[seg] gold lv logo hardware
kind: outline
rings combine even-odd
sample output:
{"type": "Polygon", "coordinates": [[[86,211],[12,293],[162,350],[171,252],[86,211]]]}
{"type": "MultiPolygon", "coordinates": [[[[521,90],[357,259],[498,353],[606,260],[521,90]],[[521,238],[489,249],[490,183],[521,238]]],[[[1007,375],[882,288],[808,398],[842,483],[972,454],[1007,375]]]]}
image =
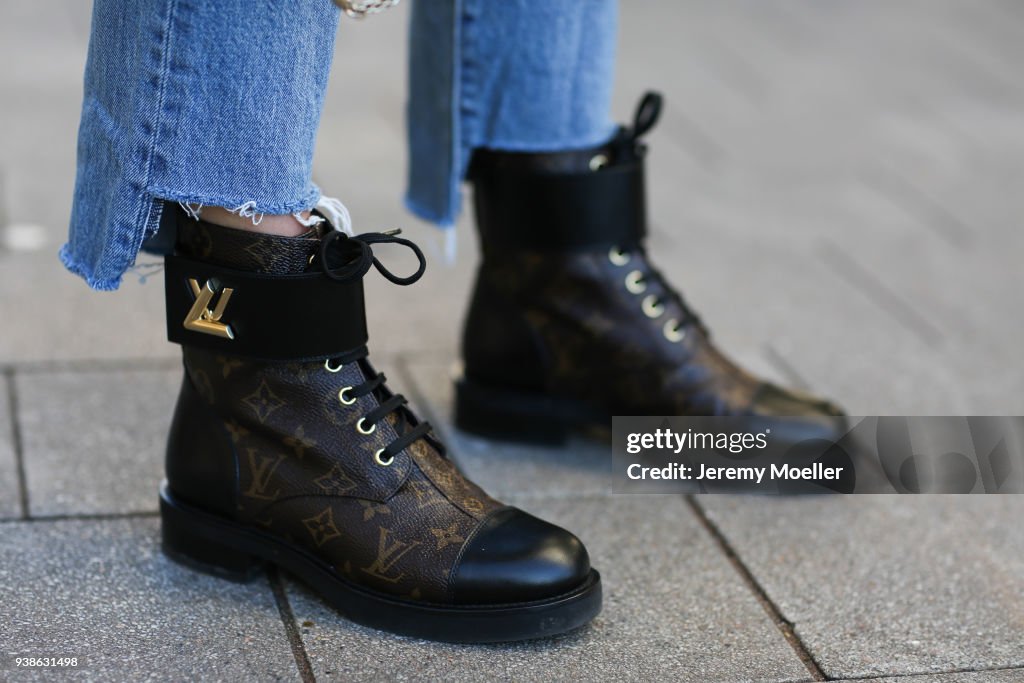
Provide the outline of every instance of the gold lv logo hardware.
{"type": "Polygon", "coordinates": [[[219,321],[222,316],[233,293],[233,288],[226,288],[221,291],[216,307],[212,310],[208,307],[217,292],[209,280],[201,287],[196,279],[189,278],[189,284],[192,290],[195,300],[186,317],[183,324],[186,329],[229,339],[234,339],[234,333],[230,326],[219,321]]]}
{"type": "Polygon", "coordinates": [[[379,527],[379,543],[377,557],[368,567],[363,568],[363,571],[381,580],[391,583],[399,582],[405,575],[404,571],[395,577],[387,575],[394,565],[407,553],[420,544],[420,540],[409,543],[399,540],[390,541],[389,537],[390,531],[383,527],[379,527]]]}

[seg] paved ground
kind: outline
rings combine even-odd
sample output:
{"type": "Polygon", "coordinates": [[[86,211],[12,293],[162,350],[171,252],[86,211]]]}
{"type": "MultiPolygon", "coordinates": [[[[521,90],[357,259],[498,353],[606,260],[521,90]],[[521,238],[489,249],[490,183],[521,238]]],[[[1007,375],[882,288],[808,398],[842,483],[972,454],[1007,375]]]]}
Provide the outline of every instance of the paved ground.
{"type": "MultiPolygon", "coordinates": [[[[866,679],[952,683],[1024,680],[1024,498],[877,498],[786,500],[610,496],[603,447],[582,441],[558,452],[497,446],[446,429],[460,464],[489,489],[579,532],[606,578],[606,610],[591,628],[561,640],[500,647],[451,647],[381,635],[345,622],[287,577],[273,574],[244,587],[197,575],[165,561],[157,549],[156,495],[162,445],[178,376],[174,349],[163,341],[161,286],[130,281],[117,296],[94,294],[61,270],[54,256],[67,221],[81,75],[88,28],[87,2],[0,4],[0,322],[0,652],[83,656],[96,680],[649,679],[700,681],[866,679]]],[[[651,137],[653,238],[664,268],[699,306],[724,345],[760,372],[838,397],[853,414],[1023,414],[1024,406],[1022,275],[1024,188],[1024,5],[1014,0],[876,0],[626,3],[616,109],[624,118],[645,86],[658,86],[669,99],[664,123],[651,137]]],[[[407,6],[361,25],[344,24],[319,150],[317,180],[348,203],[363,230],[402,224],[420,241],[435,238],[400,209],[403,30],[407,6]]],[[[447,426],[457,324],[476,256],[471,230],[463,229],[457,266],[435,265],[412,294],[376,280],[370,286],[373,353],[433,420],[447,426]]],[[[0,671],[0,680],[32,678],[23,672],[0,671]]]]}

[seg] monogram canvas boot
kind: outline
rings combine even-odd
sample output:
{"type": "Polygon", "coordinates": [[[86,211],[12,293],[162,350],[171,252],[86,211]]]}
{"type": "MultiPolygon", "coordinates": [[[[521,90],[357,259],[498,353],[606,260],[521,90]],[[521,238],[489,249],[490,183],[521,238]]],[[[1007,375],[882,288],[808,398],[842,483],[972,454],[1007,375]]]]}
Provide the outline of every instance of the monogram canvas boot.
{"type": "Polygon", "coordinates": [[[423,638],[460,642],[508,641],[554,635],[587,624],[601,609],[601,584],[580,541],[568,532],[491,498],[457,469],[427,422],[419,420],[368,361],[362,278],[374,267],[393,284],[409,285],[421,276],[426,261],[415,244],[387,232],[350,236],[328,227],[297,238],[259,235],[197,221],[168,205],[168,219],[177,222],[177,253],[166,258],[167,321],[170,340],[183,346],[185,375],[170,433],[161,503],[163,546],[168,555],[191,566],[233,579],[251,578],[267,563],[277,565],[303,580],[346,617],[369,626],[423,638]],[[375,244],[400,244],[415,251],[421,267],[410,277],[395,276],[374,257],[375,244]]]}
{"type": "Polygon", "coordinates": [[[612,415],[736,416],[755,431],[769,427],[777,444],[816,438],[839,438],[845,425],[841,411],[829,402],[769,384],[742,370],[717,349],[699,318],[653,266],[645,249],[644,145],[639,140],[656,122],[662,101],[659,95],[649,92],[640,103],[632,128],[624,128],[607,144],[597,149],[551,154],[506,153],[480,149],[473,158],[470,171],[483,256],[467,316],[462,344],[464,374],[456,386],[456,425],[465,430],[499,438],[559,442],[571,429],[610,428],[612,415]]]}

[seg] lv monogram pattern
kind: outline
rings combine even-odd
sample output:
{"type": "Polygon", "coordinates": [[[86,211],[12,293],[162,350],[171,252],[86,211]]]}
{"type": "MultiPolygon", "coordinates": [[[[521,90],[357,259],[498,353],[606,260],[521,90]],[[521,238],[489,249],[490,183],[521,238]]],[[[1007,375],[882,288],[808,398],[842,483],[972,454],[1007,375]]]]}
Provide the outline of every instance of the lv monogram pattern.
{"type": "MultiPolygon", "coordinates": [[[[374,453],[396,438],[397,419],[393,413],[367,436],[356,431],[356,422],[379,404],[373,396],[363,396],[350,406],[340,403],[339,391],[364,384],[367,368],[355,362],[332,374],[320,363],[263,364],[186,347],[184,351],[186,371],[200,394],[222,421],[233,446],[238,476],[235,499],[237,520],[260,526],[290,542],[303,545],[348,580],[401,597],[442,603],[450,599],[449,579],[462,547],[487,514],[502,506],[469,481],[424,438],[412,443],[386,467],[375,463],[374,453]]],[[[232,268],[282,275],[304,271],[321,244],[316,229],[299,238],[274,237],[187,220],[179,222],[179,251],[232,268]]]]}
{"type": "MultiPolygon", "coordinates": [[[[569,253],[511,252],[489,252],[480,274],[501,297],[519,311],[542,344],[548,361],[546,391],[558,397],[587,400],[595,409],[609,415],[632,414],[729,415],[763,411],[780,415],[800,415],[812,412],[835,414],[838,409],[824,400],[769,385],[734,364],[714,346],[708,336],[695,326],[688,326],[681,341],[673,342],[664,337],[662,328],[671,318],[682,322],[686,314],[671,295],[651,280],[641,294],[630,292],[624,282],[631,271],[649,272],[645,255],[634,250],[627,265],[617,266],[609,261],[607,249],[569,253]],[[652,319],[643,313],[642,300],[656,294],[664,306],[664,312],[652,319]]],[[[477,342],[486,346],[488,340],[477,337],[477,342]]]]}
{"type": "Polygon", "coordinates": [[[309,258],[319,246],[318,230],[312,229],[298,238],[281,237],[273,235],[259,235],[246,231],[212,225],[203,221],[183,220],[178,223],[178,249],[194,258],[205,260],[214,260],[229,267],[280,275],[301,272],[307,267],[309,258]]]}
{"type": "Polygon", "coordinates": [[[460,551],[485,516],[502,506],[469,480],[426,439],[419,439],[396,456],[387,468],[374,462],[374,452],[397,437],[395,415],[378,423],[373,433],[365,436],[354,429],[358,420],[379,404],[372,395],[359,398],[354,405],[342,405],[338,391],[364,383],[365,369],[358,363],[348,364],[338,373],[329,373],[321,363],[264,364],[228,358],[192,348],[185,348],[185,368],[202,395],[221,418],[234,446],[238,475],[236,507],[238,520],[255,524],[313,551],[345,579],[395,595],[418,600],[442,602],[450,598],[449,581],[460,551]]]}

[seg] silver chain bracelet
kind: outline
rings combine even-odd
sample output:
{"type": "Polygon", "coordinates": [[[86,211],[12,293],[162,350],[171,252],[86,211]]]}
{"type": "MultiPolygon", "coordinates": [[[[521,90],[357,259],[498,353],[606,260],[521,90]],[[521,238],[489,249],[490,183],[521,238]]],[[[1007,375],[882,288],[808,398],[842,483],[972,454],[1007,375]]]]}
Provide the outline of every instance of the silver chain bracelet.
{"type": "Polygon", "coordinates": [[[370,15],[379,13],[399,4],[400,0],[335,0],[335,2],[347,16],[355,18],[363,18],[370,15]]]}

